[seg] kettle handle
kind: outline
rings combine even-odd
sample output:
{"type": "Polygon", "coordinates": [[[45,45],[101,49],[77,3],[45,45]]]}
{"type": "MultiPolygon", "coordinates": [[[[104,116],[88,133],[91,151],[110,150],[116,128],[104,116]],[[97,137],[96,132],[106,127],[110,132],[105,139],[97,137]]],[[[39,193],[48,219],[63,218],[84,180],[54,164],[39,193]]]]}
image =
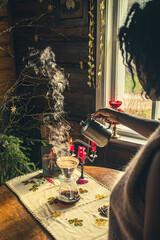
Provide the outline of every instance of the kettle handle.
{"type": "Polygon", "coordinates": [[[107,121],[108,121],[109,125],[108,129],[111,129],[112,121],[109,121],[109,118],[106,116],[102,117],[107,121]]]}
{"type": "MultiPolygon", "coordinates": [[[[108,129],[111,129],[112,121],[110,121],[107,119],[110,119],[106,116],[103,116],[103,117],[106,121],[108,120],[109,126],[108,129]]],[[[99,114],[99,116],[100,116],[100,115],[99,114]]]]}

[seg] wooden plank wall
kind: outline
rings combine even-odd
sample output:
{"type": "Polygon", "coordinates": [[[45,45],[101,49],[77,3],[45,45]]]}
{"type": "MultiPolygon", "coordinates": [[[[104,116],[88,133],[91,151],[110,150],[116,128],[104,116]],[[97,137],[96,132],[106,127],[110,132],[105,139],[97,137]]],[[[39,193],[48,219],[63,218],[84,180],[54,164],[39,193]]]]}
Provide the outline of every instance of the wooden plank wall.
{"type": "MultiPolygon", "coordinates": [[[[88,68],[87,64],[88,60],[88,25],[78,26],[56,26],[55,14],[51,13],[40,19],[38,28],[25,25],[14,30],[14,43],[16,66],[16,73],[19,74],[24,65],[22,58],[28,55],[28,47],[32,47],[37,49],[42,50],[49,46],[51,47],[56,56],[56,63],[63,68],[65,73],[70,75],[69,80],[70,87],[64,91],[65,101],[65,111],[67,111],[69,115],[69,119],[72,127],[71,136],[73,139],[77,138],[84,139],[80,133],[80,129],[79,122],[86,119],[88,114],[94,112],[95,106],[95,89],[89,88],[87,84],[88,76],[88,68]],[[37,42],[34,41],[34,36],[36,32],[39,38],[37,42]],[[79,61],[83,61],[83,69],[80,69],[79,61]]],[[[127,164],[138,149],[138,147],[119,143],[115,143],[111,141],[108,146],[101,149],[97,147],[98,153],[98,158],[92,163],[88,162],[87,165],[103,166],[122,170],[126,164],[127,164]]],[[[26,18],[38,16],[47,10],[50,0],[43,0],[41,4],[39,0],[10,0],[11,8],[11,14],[8,9],[4,13],[0,15],[0,31],[2,31],[8,27],[10,23],[10,16],[12,21],[12,24],[26,18]]],[[[0,50],[0,99],[1,99],[7,88],[13,83],[15,78],[14,59],[6,52],[0,50]]],[[[0,46],[1,46],[9,51],[13,52],[12,36],[8,34],[0,35],[0,46]]],[[[44,105],[36,102],[37,108],[44,105]]]]}
{"type": "MultiPolygon", "coordinates": [[[[64,69],[65,74],[69,75],[69,83],[70,87],[64,91],[64,97],[65,95],[64,109],[68,114],[73,127],[74,131],[72,131],[73,137],[81,137],[79,134],[79,123],[81,119],[85,120],[87,118],[87,114],[94,112],[95,106],[95,89],[88,87],[87,83],[88,79],[88,64],[87,66],[88,58],[88,25],[76,26],[73,22],[73,26],[60,26],[56,24],[55,16],[52,12],[39,20],[38,23],[39,27],[35,27],[25,26],[17,28],[14,32],[14,39],[16,59],[16,64],[17,74],[19,73],[23,66],[22,58],[28,54],[28,47],[33,47],[37,49],[42,50],[49,46],[50,46],[55,54],[57,64],[64,69]],[[34,38],[35,32],[38,36],[38,41],[35,43],[34,38]],[[83,61],[83,69],[80,69],[80,61],[83,61]]],[[[55,2],[57,1],[44,0],[41,2],[38,0],[15,0],[11,2],[11,13],[12,21],[15,22],[19,21],[22,19],[39,16],[48,9],[48,4],[51,2],[55,2]]]]}
{"type": "MultiPolygon", "coordinates": [[[[8,6],[4,11],[0,12],[0,103],[3,99],[3,97],[7,90],[7,89],[11,87],[14,82],[16,77],[15,74],[15,60],[13,56],[14,54],[14,50],[13,46],[12,35],[9,33],[1,33],[4,31],[10,26],[10,9],[8,6]]],[[[1,4],[1,0],[0,2],[1,4]]]]}

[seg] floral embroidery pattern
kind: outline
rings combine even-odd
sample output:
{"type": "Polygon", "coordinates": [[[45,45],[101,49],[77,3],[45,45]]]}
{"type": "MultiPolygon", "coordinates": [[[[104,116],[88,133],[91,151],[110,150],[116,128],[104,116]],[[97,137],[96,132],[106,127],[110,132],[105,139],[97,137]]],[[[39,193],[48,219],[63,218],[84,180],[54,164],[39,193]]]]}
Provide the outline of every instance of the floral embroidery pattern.
{"type": "Polygon", "coordinates": [[[31,188],[30,187],[29,191],[33,191],[34,192],[38,190],[40,185],[43,184],[44,184],[45,180],[44,178],[40,176],[41,177],[37,177],[36,180],[27,180],[22,182],[24,185],[33,184],[31,188]]]}
{"type": "Polygon", "coordinates": [[[25,185],[32,183],[42,184],[46,181],[45,180],[43,177],[37,177],[33,180],[28,180],[21,182],[25,185]]]}
{"type": "Polygon", "coordinates": [[[49,205],[52,205],[54,203],[58,203],[58,199],[54,197],[50,197],[49,199],[48,197],[48,201],[49,205]]]}
{"type": "Polygon", "coordinates": [[[83,224],[83,220],[81,219],[78,220],[78,218],[73,218],[75,219],[71,219],[67,221],[71,224],[75,223],[73,224],[76,226],[82,226],[83,224]]]}
{"type": "Polygon", "coordinates": [[[35,184],[32,186],[33,187],[29,189],[29,191],[33,191],[34,192],[38,190],[39,189],[39,185],[37,184],[35,184]]]}
{"type": "Polygon", "coordinates": [[[104,195],[97,194],[95,197],[97,198],[95,199],[100,199],[104,198],[104,195]]]}
{"type": "Polygon", "coordinates": [[[106,220],[102,218],[98,218],[100,219],[96,219],[95,225],[96,224],[99,226],[105,226],[106,222],[106,220]]]}
{"type": "Polygon", "coordinates": [[[87,193],[89,191],[87,189],[79,188],[79,190],[80,194],[87,193]]]}
{"type": "Polygon", "coordinates": [[[30,183],[36,183],[36,182],[32,180],[30,181],[29,180],[21,182],[25,185],[28,185],[30,183]]]}
{"type": "Polygon", "coordinates": [[[61,212],[59,211],[54,211],[52,214],[52,216],[56,218],[60,216],[61,216],[61,212]]]}

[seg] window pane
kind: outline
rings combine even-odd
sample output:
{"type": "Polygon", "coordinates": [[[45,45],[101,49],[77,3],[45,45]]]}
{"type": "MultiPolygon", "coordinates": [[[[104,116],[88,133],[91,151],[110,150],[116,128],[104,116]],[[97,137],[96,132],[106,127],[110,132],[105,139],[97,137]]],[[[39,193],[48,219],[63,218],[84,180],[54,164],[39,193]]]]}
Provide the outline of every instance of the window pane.
{"type": "MultiPolygon", "coordinates": [[[[152,114],[152,102],[150,99],[146,99],[144,95],[143,94],[143,98],[141,95],[142,91],[142,88],[140,84],[136,75],[135,73],[135,76],[136,86],[133,93],[132,89],[133,87],[133,82],[128,68],[126,66],[125,71],[125,84],[124,91],[123,104],[123,108],[126,113],[141,117],[146,118],[151,118],[152,114]]],[[[128,10],[129,10],[131,6],[135,1],[135,0],[129,0],[128,3],[128,10]]],[[[138,1],[136,0],[136,2],[138,2],[143,6],[147,0],[140,0],[138,1]]]]}
{"type": "Polygon", "coordinates": [[[142,88],[139,82],[137,77],[135,75],[136,86],[133,93],[132,89],[133,87],[133,82],[131,76],[131,75],[127,67],[126,66],[125,73],[125,88],[123,102],[123,108],[126,113],[137,116],[145,118],[151,118],[152,110],[152,102],[150,99],[146,99],[143,93],[143,97],[141,94],[142,92],[142,88]]]}

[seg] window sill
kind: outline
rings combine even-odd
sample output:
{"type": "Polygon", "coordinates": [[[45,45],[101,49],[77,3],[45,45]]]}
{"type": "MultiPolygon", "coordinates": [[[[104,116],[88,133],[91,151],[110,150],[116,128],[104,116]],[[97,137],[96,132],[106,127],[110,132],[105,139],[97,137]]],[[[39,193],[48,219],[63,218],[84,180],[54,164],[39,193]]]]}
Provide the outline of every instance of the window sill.
{"type": "Polygon", "coordinates": [[[121,144],[127,146],[138,148],[139,148],[144,145],[145,145],[146,141],[147,141],[146,139],[142,139],[136,138],[125,136],[119,136],[121,137],[117,139],[111,138],[110,142],[111,141],[113,143],[121,144]]]}

